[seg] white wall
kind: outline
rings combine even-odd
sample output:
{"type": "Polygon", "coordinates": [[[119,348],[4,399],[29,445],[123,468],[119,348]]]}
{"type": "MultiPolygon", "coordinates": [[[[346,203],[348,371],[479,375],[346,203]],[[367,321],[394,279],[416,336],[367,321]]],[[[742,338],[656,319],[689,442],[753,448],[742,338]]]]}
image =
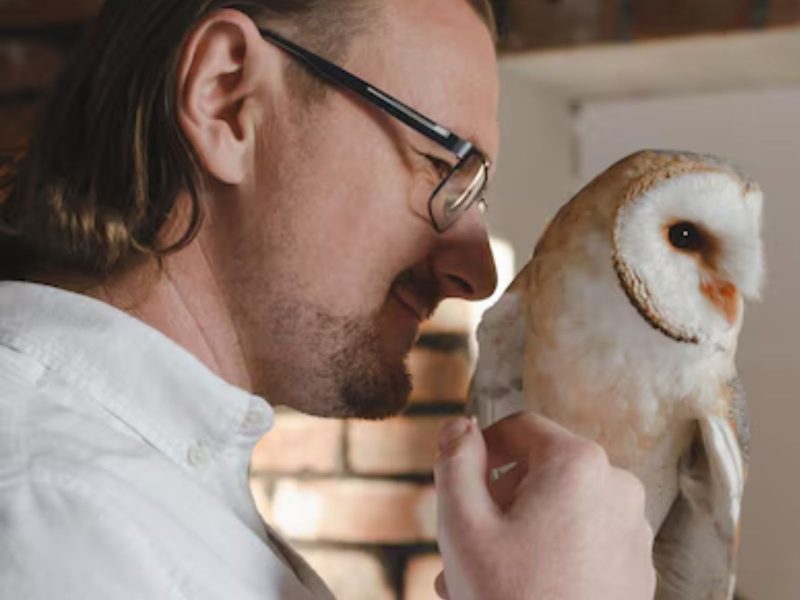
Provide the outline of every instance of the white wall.
{"type": "Polygon", "coordinates": [[[493,235],[512,243],[518,268],[526,264],[532,254],[535,243],[548,221],[559,207],[568,200],[574,188],[575,158],[571,135],[573,116],[570,106],[559,97],[539,90],[523,76],[509,69],[501,67],[501,100],[499,117],[502,142],[497,173],[490,186],[487,218],[493,235]]]}
{"type": "Polygon", "coordinates": [[[640,148],[677,148],[713,153],[733,159],[760,182],[766,195],[764,228],[769,276],[764,302],[748,308],[739,353],[739,368],[750,399],[753,432],[751,476],[744,507],[740,577],[740,588],[747,598],[785,600],[800,598],[800,395],[796,378],[800,373],[800,179],[800,88],[783,90],[684,96],[646,100],[627,100],[584,104],[575,127],[579,143],[579,174],[584,183],[618,159],[640,148]]]}

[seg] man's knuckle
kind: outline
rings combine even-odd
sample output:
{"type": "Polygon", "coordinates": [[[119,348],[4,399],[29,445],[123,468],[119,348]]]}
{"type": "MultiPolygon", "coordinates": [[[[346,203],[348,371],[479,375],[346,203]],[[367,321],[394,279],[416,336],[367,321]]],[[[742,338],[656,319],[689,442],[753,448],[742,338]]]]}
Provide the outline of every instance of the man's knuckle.
{"type": "Polygon", "coordinates": [[[648,550],[648,551],[652,550],[653,545],[655,536],[654,531],[652,527],[649,523],[646,523],[644,527],[644,534],[645,544],[648,550]]]}
{"type": "Polygon", "coordinates": [[[599,471],[607,468],[609,464],[608,457],[603,447],[596,443],[592,442],[586,442],[576,445],[574,450],[575,462],[582,468],[584,473],[589,474],[594,474],[599,471]]]}
{"type": "Polygon", "coordinates": [[[646,505],[646,491],[644,486],[638,477],[628,472],[623,472],[625,476],[623,480],[627,496],[633,509],[638,512],[643,512],[646,505]]]}
{"type": "Polygon", "coordinates": [[[604,449],[597,444],[590,442],[582,442],[571,445],[573,446],[565,452],[566,463],[563,469],[563,476],[570,482],[575,485],[583,485],[586,481],[597,478],[604,471],[608,468],[608,459],[604,449]]]}
{"type": "Polygon", "coordinates": [[[648,597],[651,597],[655,594],[658,582],[657,572],[656,571],[652,564],[649,564],[647,571],[647,581],[648,597]]]}

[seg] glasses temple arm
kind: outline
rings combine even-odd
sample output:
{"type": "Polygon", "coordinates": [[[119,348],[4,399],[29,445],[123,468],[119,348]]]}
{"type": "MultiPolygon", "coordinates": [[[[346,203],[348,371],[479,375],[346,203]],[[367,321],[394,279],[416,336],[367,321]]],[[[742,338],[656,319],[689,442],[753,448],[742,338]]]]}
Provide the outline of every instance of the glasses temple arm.
{"type": "Polygon", "coordinates": [[[474,147],[471,143],[458,137],[443,126],[426,117],[397,99],[332,63],[306,50],[277,34],[266,29],[258,29],[264,37],[302,61],[324,78],[355,93],[389,113],[424,136],[448,149],[460,158],[464,158],[474,147]]]}

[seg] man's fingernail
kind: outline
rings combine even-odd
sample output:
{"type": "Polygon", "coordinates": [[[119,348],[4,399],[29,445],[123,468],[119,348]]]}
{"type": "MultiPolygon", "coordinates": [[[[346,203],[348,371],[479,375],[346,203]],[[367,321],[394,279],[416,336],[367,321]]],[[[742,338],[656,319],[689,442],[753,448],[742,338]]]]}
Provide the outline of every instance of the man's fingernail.
{"type": "Polygon", "coordinates": [[[440,453],[445,454],[457,447],[458,443],[472,427],[472,422],[465,418],[459,418],[447,422],[443,425],[439,433],[438,443],[440,453]]]}

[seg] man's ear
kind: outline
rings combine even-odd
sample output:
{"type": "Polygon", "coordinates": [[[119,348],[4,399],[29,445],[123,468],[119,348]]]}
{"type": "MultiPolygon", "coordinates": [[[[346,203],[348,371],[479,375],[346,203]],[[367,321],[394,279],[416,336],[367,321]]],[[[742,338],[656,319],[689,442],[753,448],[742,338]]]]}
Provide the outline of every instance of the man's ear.
{"type": "Polygon", "coordinates": [[[195,28],[185,43],[178,69],[177,92],[177,114],[180,125],[208,174],[225,184],[236,185],[242,183],[248,173],[256,145],[258,126],[263,117],[264,85],[271,77],[270,69],[280,68],[277,60],[265,65],[264,57],[277,57],[276,52],[267,52],[260,34],[252,20],[241,12],[226,9],[214,12],[195,28]]]}

